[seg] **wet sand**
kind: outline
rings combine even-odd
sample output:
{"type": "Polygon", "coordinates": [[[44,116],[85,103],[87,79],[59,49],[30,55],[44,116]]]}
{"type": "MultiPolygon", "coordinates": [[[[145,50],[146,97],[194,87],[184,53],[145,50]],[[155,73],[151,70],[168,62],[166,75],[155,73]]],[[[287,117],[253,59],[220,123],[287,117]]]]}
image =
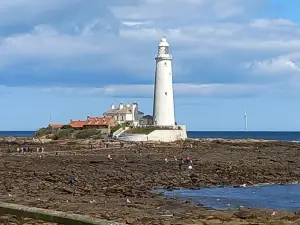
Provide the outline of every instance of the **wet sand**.
{"type": "MultiPolygon", "coordinates": [[[[127,145],[123,148],[119,148],[117,142],[114,148],[100,149],[98,144],[92,143],[96,149],[91,150],[87,141],[68,143],[57,142],[45,144],[45,153],[30,153],[20,154],[16,153],[17,144],[1,144],[0,167],[0,201],[82,214],[86,214],[95,217],[131,224],[237,224],[300,224],[300,218],[297,212],[290,212],[278,211],[272,216],[273,210],[253,209],[244,209],[236,211],[226,211],[208,210],[203,205],[194,206],[188,201],[181,201],[174,199],[166,199],[151,192],[153,188],[167,188],[186,187],[190,188],[207,187],[218,185],[235,185],[265,183],[284,183],[300,181],[300,144],[268,141],[250,141],[201,140],[170,144],[152,144],[148,146],[134,145],[127,145]],[[188,166],[184,164],[181,171],[175,158],[185,157],[190,154],[194,165],[192,170],[188,170],[188,166]],[[76,179],[75,185],[71,186],[68,182],[73,174],[76,179]],[[108,159],[109,153],[112,159],[108,159]]],[[[14,218],[0,217],[0,223],[4,221],[13,220],[14,218]]],[[[33,222],[25,221],[20,224],[36,224],[33,222]]]]}

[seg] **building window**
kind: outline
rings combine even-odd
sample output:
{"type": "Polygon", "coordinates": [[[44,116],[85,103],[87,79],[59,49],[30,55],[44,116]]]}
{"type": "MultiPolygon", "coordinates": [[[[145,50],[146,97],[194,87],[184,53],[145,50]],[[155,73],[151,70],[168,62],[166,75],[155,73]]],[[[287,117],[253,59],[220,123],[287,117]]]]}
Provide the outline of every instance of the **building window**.
{"type": "Polygon", "coordinates": [[[165,92],[166,97],[167,96],[167,92],[165,92]]]}
{"type": "Polygon", "coordinates": [[[164,66],[167,66],[167,62],[164,62],[164,66]]]}

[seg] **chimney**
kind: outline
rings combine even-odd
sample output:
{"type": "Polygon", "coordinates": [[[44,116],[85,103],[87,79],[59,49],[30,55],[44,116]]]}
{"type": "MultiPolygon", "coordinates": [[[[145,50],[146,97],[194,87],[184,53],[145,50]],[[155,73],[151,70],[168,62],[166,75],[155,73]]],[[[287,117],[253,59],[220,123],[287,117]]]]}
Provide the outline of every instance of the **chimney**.
{"type": "Polygon", "coordinates": [[[120,111],[122,108],[123,110],[124,105],[123,107],[123,103],[120,103],[119,106],[120,111]]]}
{"type": "Polygon", "coordinates": [[[137,107],[137,103],[133,103],[131,104],[132,110],[133,120],[138,120],[138,115],[137,114],[138,112],[137,107]]]}
{"type": "Polygon", "coordinates": [[[113,103],[111,106],[112,111],[113,110],[115,109],[115,105],[113,103]]]}

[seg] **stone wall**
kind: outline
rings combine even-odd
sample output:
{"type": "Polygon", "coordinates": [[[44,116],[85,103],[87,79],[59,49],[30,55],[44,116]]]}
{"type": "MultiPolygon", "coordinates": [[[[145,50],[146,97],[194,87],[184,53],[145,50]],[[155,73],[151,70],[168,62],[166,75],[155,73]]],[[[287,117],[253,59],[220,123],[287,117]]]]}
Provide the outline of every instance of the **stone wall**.
{"type": "Polygon", "coordinates": [[[180,140],[184,140],[187,138],[186,131],[182,129],[183,130],[156,130],[152,132],[148,135],[148,140],[151,141],[168,142],[172,142],[180,140]]]}
{"type": "Polygon", "coordinates": [[[144,134],[121,134],[118,138],[118,140],[125,141],[131,141],[135,142],[135,141],[137,142],[141,141],[145,141],[149,140],[147,138],[148,135],[144,134]]]}
{"type": "Polygon", "coordinates": [[[172,142],[180,140],[185,140],[187,137],[186,127],[187,126],[183,125],[178,126],[182,129],[178,130],[155,130],[149,134],[148,135],[144,134],[123,134],[117,138],[120,140],[125,141],[137,141],[137,142],[141,141],[145,141],[164,142],[172,142]]]}

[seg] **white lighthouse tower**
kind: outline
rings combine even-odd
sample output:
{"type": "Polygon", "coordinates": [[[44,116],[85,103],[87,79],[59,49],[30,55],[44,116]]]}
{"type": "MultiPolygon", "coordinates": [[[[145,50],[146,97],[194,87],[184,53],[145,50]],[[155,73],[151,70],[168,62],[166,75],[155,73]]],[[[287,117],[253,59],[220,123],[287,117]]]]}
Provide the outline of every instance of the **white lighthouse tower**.
{"type": "Polygon", "coordinates": [[[147,134],[134,133],[130,135],[121,135],[117,138],[124,141],[150,141],[169,142],[173,142],[179,140],[185,140],[187,137],[187,129],[186,125],[179,125],[175,124],[174,105],[173,87],[172,70],[172,57],[169,50],[169,45],[165,37],[161,39],[161,40],[158,46],[158,53],[155,59],[156,60],[155,81],[154,93],[153,112],[153,124],[154,126],[153,131],[147,134]]]}
{"type": "Polygon", "coordinates": [[[155,81],[154,93],[153,114],[153,122],[155,126],[175,126],[174,103],[173,90],[172,67],[172,57],[169,50],[169,45],[165,37],[161,39],[161,40],[158,46],[158,53],[155,59],[156,60],[155,81]]]}

